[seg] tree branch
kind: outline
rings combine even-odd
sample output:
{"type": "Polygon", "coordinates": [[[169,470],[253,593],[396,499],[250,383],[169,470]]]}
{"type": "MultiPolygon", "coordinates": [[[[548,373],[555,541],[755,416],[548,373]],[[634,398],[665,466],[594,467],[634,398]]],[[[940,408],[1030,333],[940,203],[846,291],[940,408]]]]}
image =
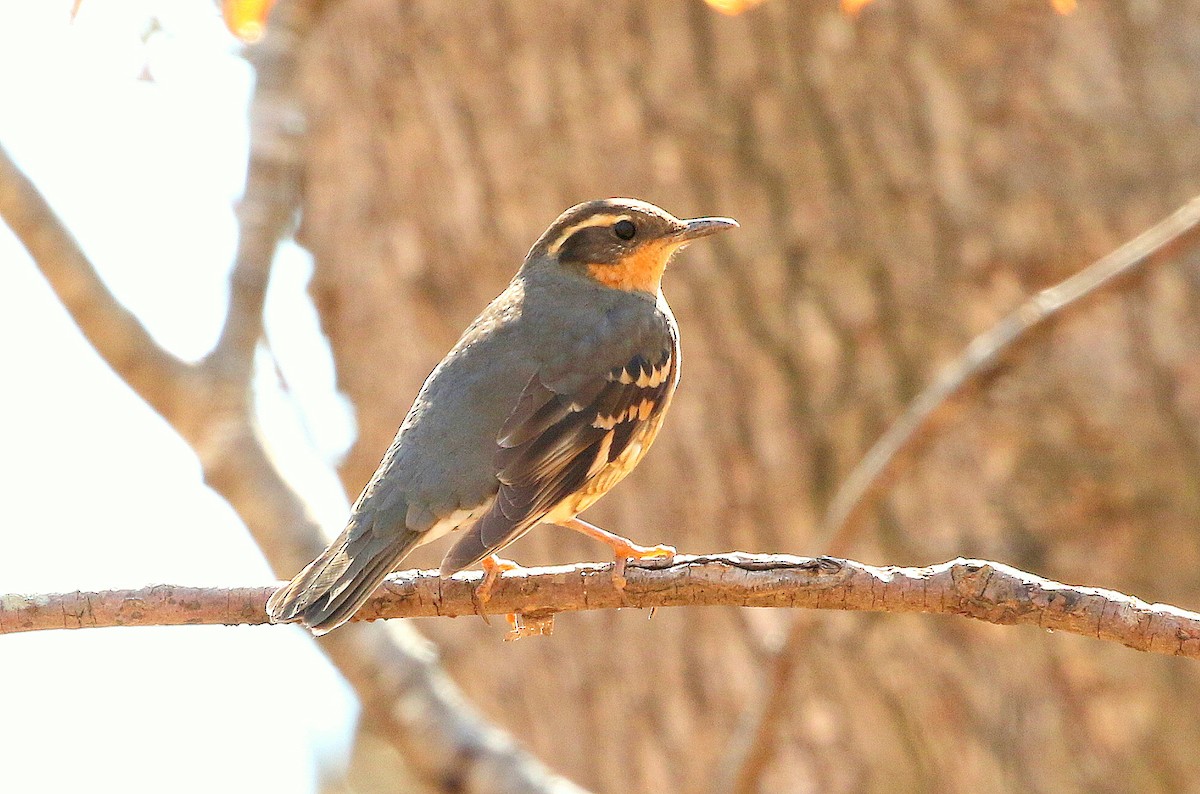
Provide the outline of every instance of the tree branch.
{"type": "MultiPolygon", "coordinates": [[[[298,202],[303,119],[294,97],[295,52],[320,10],[321,0],[294,0],[276,4],[266,38],[254,49],[258,80],[252,109],[251,152],[245,193],[239,207],[239,244],[231,281],[229,310],[217,346],[199,365],[185,363],[157,344],[137,318],[111,294],[76,241],[32,183],[0,148],[0,218],[10,225],[97,353],[191,445],[201,462],[206,483],[233,506],[279,576],[293,574],[325,546],[321,529],[270,459],[256,431],[250,389],[254,352],[263,330],[262,308],[275,248],[298,202]]],[[[319,645],[355,690],[372,727],[397,748],[410,769],[434,789],[461,792],[548,792],[575,794],[582,790],[551,772],[466,704],[423,640],[407,625],[359,626],[326,639],[319,645]]],[[[105,615],[105,598],[100,594],[75,594],[80,617],[105,615]]],[[[7,596],[0,606],[1,633],[9,627],[10,605],[40,603],[7,596]]],[[[57,600],[61,625],[68,620],[57,600]]]]}
{"type": "Polygon", "coordinates": [[[228,312],[215,348],[205,360],[208,365],[247,380],[253,368],[253,354],[263,332],[263,308],[273,259],[280,239],[284,236],[299,204],[306,121],[296,90],[301,44],[313,26],[320,9],[319,1],[281,2],[273,11],[267,35],[246,53],[255,70],[256,80],[254,99],[250,109],[250,151],[245,188],[237,209],[239,228],[238,247],[232,272],[228,312]]]}
{"type": "MultiPolygon", "coordinates": [[[[965,391],[991,373],[1006,354],[1037,337],[1036,331],[1047,328],[1063,311],[1120,278],[1130,276],[1147,265],[1166,261],[1200,244],[1200,197],[1193,199],[1147,231],[1063,281],[1034,295],[973,341],[908,406],[862,458],[833,495],[814,548],[839,557],[850,552],[864,511],[893,475],[902,460],[928,436],[936,420],[965,391]]],[[[745,722],[734,737],[723,769],[730,771],[715,786],[718,794],[748,794],[759,789],[759,780],[774,751],[776,725],[790,713],[785,691],[801,656],[791,651],[806,643],[814,623],[798,618],[794,620],[765,673],[764,693],[752,719],[745,722]]]]}
{"type": "MultiPolygon", "coordinates": [[[[506,572],[498,579],[483,614],[515,613],[540,619],[562,612],[607,609],[721,605],[960,615],[1000,625],[1030,625],[1120,643],[1135,650],[1200,659],[1200,614],[1168,605],[1152,604],[1111,590],[1058,583],[996,562],[962,558],[929,567],[879,567],[841,559],[731,553],[631,562],[626,570],[627,584],[622,590],[612,584],[612,564],[589,563],[506,572]]],[[[94,627],[197,624],[256,625],[267,623],[263,605],[275,586],[229,589],[159,585],[138,590],[0,597],[0,633],[94,627]]],[[[391,577],[353,619],[366,620],[406,617],[458,617],[478,614],[481,607],[473,594],[483,575],[475,571],[444,580],[435,571],[406,571],[391,577]]]]}
{"type": "Polygon", "coordinates": [[[837,491],[824,519],[825,540],[817,547],[828,549],[847,544],[839,536],[852,532],[861,511],[879,490],[903,452],[914,446],[937,413],[968,386],[992,370],[1002,357],[1019,343],[1030,339],[1034,330],[1044,327],[1064,310],[1123,276],[1128,276],[1146,264],[1168,261],[1180,251],[1200,245],[1200,197],[1196,197],[1145,232],[1058,284],[1043,290],[1027,300],[967,346],[959,358],[952,362],[909,404],[904,412],[868,451],[837,491]]]}
{"type": "Polygon", "coordinates": [[[14,162],[4,148],[0,145],[0,217],[11,229],[27,250],[84,335],[111,368],[157,411],[165,415],[174,410],[174,399],[190,368],[159,345],[135,316],[122,305],[105,285],[78,243],[39,191],[14,162]]]}

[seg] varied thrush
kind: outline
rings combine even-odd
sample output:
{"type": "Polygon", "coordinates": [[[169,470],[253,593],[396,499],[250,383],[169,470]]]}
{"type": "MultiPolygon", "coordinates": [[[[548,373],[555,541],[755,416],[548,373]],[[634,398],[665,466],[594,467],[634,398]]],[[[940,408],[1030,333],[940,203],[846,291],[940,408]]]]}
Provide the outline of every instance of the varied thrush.
{"type": "Polygon", "coordinates": [[[464,532],[440,563],[443,577],[481,562],[487,574],[478,594],[484,603],[498,571],[516,567],[494,555],[541,522],[553,523],[582,532],[614,548],[619,586],[626,559],[674,555],[670,546],[643,547],[576,518],[627,475],[643,457],[660,429],[680,376],[679,330],[659,284],[672,255],[690,241],[739,224],[722,216],[680,220],[652,204],[630,199],[605,199],[580,204],[565,211],[534,244],[509,286],[481,313],[427,379],[383,460],[353,507],[345,528],[323,553],[269,599],[267,609],[272,622],[300,621],[319,636],[343,624],[413,549],[459,529],[464,532]]]}

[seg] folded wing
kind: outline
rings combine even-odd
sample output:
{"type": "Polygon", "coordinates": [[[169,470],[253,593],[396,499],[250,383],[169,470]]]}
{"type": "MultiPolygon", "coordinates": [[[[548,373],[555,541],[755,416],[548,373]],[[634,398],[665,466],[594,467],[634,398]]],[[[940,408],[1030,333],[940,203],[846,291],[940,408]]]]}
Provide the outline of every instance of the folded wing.
{"type": "MultiPolygon", "coordinates": [[[[582,489],[625,451],[641,429],[658,420],[674,388],[677,363],[673,334],[664,333],[660,345],[645,347],[623,359],[621,364],[592,377],[534,375],[525,387],[511,415],[500,430],[495,465],[500,488],[490,509],[452,549],[442,563],[443,575],[466,568],[515,540],[568,498],[582,489]]],[[[579,366],[595,366],[596,362],[584,360],[579,366]]]]}

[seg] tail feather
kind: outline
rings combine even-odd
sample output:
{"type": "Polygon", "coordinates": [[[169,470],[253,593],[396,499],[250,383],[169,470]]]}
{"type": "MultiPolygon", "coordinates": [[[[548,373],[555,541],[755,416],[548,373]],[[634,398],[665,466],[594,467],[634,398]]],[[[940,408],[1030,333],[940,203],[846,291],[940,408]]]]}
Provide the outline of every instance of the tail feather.
{"type": "Polygon", "coordinates": [[[386,577],[420,541],[422,533],[405,530],[379,538],[370,533],[353,533],[348,527],[320,556],[271,596],[267,603],[267,614],[273,623],[300,622],[318,636],[331,631],[350,619],[386,577]]]}

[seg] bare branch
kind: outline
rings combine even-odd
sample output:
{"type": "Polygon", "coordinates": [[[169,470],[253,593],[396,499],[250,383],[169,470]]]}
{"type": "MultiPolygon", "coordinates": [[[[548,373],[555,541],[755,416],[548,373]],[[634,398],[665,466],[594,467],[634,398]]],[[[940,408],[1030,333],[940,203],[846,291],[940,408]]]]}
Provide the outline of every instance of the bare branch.
{"type": "MultiPolygon", "coordinates": [[[[1067,308],[1123,276],[1131,275],[1144,265],[1166,261],[1200,243],[1200,198],[1195,198],[1149,230],[1059,284],[1038,293],[977,338],[920,393],[858,463],[834,495],[814,547],[839,557],[850,552],[863,509],[885,484],[901,459],[926,435],[935,418],[967,388],[989,374],[1004,355],[1037,335],[1032,332],[1049,326],[1049,321],[1067,308]]],[[[791,651],[807,642],[815,624],[797,616],[767,669],[761,704],[735,735],[723,767],[730,771],[715,788],[723,794],[746,794],[759,789],[759,779],[774,752],[776,725],[788,714],[786,689],[801,656],[791,651]]]]}
{"type": "Polygon", "coordinates": [[[263,331],[263,307],[274,253],[299,204],[305,121],[294,84],[299,73],[299,43],[311,28],[319,9],[312,1],[280,3],[273,12],[267,35],[247,54],[256,70],[256,89],[250,112],[250,154],[245,188],[238,206],[239,235],[238,248],[231,276],[229,309],[217,344],[206,362],[226,374],[248,379],[253,366],[253,354],[263,331]]]}
{"type": "MultiPolygon", "coordinates": [[[[142,324],[107,290],[90,261],[42,196],[0,148],[0,217],[12,227],[93,347],[126,382],[179,432],[200,458],[206,482],[234,507],[280,576],[296,572],[324,547],[322,531],[271,461],[255,429],[249,396],[254,352],[263,329],[262,311],[274,250],[297,205],[303,121],[292,91],[296,44],[310,28],[321,4],[319,0],[278,2],[265,39],[255,49],[259,80],[252,110],[251,156],[245,193],[239,208],[239,247],[231,280],[229,312],[217,345],[200,366],[186,364],[156,344],[142,324]]],[[[399,749],[410,769],[437,790],[469,792],[581,792],[579,788],[557,776],[476,714],[463,700],[422,639],[408,625],[355,627],[319,644],[355,689],[373,729],[399,749]]],[[[104,616],[106,600],[99,594],[76,594],[79,615],[104,616]]],[[[8,629],[9,607],[22,599],[11,597],[0,604],[0,618],[8,629]]],[[[181,597],[174,608],[197,604],[186,592],[167,589],[181,597]]],[[[222,592],[220,597],[244,601],[245,595],[222,592]]],[[[213,591],[194,591],[200,599],[213,591]]]]}
{"type": "Polygon", "coordinates": [[[799,666],[799,660],[804,657],[803,650],[813,638],[818,622],[810,616],[795,615],[776,647],[772,648],[763,676],[762,695],[744,711],[727,749],[712,791],[716,794],[751,794],[761,789],[760,780],[775,755],[778,728],[788,714],[793,713],[792,701],[787,697],[799,666]]]}
{"type": "Polygon", "coordinates": [[[76,240],[38,190],[0,145],[0,216],[29,252],[46,279],[85,336],[110,367],[157,411],[165,415],[173,411],[174,398],[191,368],[158,345],[137,318],[123,306],[107,288],[76,240]]]}
{"type": "Polygon", "coordinates": [[[1194,248],[1200,241],[1200,198],[1195,198],[1153,227],[1059,284],[1039,292],[970,343],[959,358],[943,369],[939,376],[916,397],[882,437],[871,448],[843,483],[832,501],[824,522],[825,542],[818,544],[818,548],[829,548],[839,534],[851,532],[861,510],[884,482],[902,453],[913,446],[938,412],[968,386],[990,371],[1008,351],[1034,336],[1031,332],[1044,327],[1065,309],[1121,277],[1130,275],[1146,264],[1168,261],[1182,249],[1194,248]]]}
{"type": "MultiPolygon", "coordinates": [[[[828,557],[809,558],[734,553],[631,562],[626,570],[627,585],[619,590],[612,582],[612,565],[590,563],[504,572],[482,612],[489,614],[517,613],[539,618],[567,611],[724,605],[959,615],[1001,625],[1030,625],[1120,643],[1136,650],[1200,659],[1200,614],[1168,605],[1150,603],[1107,589],[1062,584],[995,562],[962,558],[929,567],[881,567],[828,557]]],[[[265,623],[264,605],[274,586],[232,589],[159,586],[139,590],[0,597],[0,633],[53,629],[113,626],[265,623]]],[[[457,617],[477,614],[480,606],[473,594],[483,575],[475,571],[443,580],[436,571],[408,571],[392,576],[354,618],[360,620],[411,617],[457,617]]]]}

